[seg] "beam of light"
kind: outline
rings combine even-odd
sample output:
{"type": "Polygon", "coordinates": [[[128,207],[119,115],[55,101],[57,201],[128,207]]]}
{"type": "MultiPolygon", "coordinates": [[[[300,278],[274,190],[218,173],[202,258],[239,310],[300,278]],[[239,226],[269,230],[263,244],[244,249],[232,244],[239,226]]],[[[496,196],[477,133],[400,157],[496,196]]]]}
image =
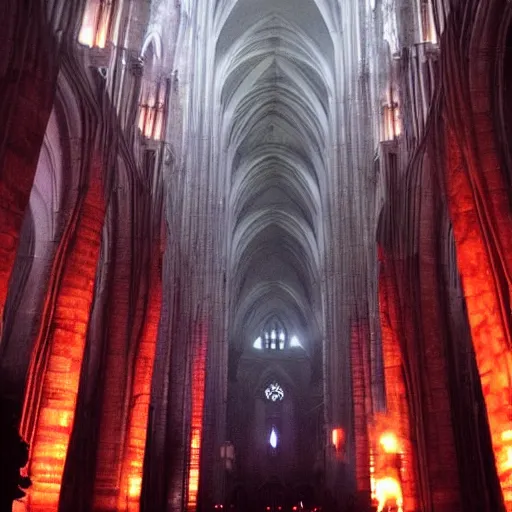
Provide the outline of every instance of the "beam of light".
{"type": "Polygon", "coordinates": [[[273,426],[272,428],[269,440],[270,446],[274,449],[278,448],[277,447],[278,442],[277,435],[273,426]]]}

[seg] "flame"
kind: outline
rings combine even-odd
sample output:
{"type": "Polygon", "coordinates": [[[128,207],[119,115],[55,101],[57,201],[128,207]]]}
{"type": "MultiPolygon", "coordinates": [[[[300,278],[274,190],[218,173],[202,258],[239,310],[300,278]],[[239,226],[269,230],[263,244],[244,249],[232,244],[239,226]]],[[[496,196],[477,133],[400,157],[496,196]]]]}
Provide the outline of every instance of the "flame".
{"type": "Polygon", "coordinates": [[[391,454],[395,454],[399,453],[399,442],[397,437],[394,433],[390,432],[384,432],[380,437],[379,442],[383,449],[385,453],[391,454]]]}
{"type": "Polygon", "coordinates": [[[398,507],[398,512],[403,512],[403,500],[401,486],[397,479],[390,477],[384,477],[375,481],[375,496],[378,502],[378,508],[377,512],[382,512],[386,506],[388,506],[390,502],[398,507]]]}
{"type": "Polygon", "coordinates": [[[342,428],[334,428],[331,435],[332,437],[332,443],[334,446],[337,452],[339,452],[342,448],[344,443],[345,437],[344,432],[342,428]]]}
{"type": "MultiPolygon", "coordinates": [[[[383,454],[390,459],[391,454],[387,454],[379,441],[382,434],[393,432],[397,439],[398,448],[397,452],[400,456],[400,482],[402,487],[403,507],[407,510],[417,510],[417,495],[414,466],[414,452],[410,437],[410,428],[409,407],[406,399],[405,384],[402,369],[401,347],[402,335],[399,327],[403,321],[395,273],[396,260],[392,265],[383,247],[379,245],[379,258],[381,262],[381,269],[379,275],[379,304],[381,324],[385,382],[386,390],[387,415],[376,415],[375,419],[377,424],[373,438],[376,445],[374,454],[375,468],[374,478],[381,478],[385,476],[390,476],[389,472],[392,468],[388,466],[385,473],[380,465],[383,454]]],[[[392,445],[391,438],[385,438],[385,446],[392,445]]],[[[396,476],[396,464],[393,476],[396,476]]]]}
{"type": "Polygon", "coordinates": [[[142,483],[142,477],[131,477],[129,480],[128,493],[130,498],[137,498],[137,500],[140,496],[142,483]]]}

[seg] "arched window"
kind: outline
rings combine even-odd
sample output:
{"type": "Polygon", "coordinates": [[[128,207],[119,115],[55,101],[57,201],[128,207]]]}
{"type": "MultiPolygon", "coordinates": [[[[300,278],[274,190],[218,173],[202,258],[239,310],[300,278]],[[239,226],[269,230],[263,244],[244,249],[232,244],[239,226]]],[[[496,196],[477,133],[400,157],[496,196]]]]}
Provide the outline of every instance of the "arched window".
{"type": "Polygon", "coordinates": [[[418,0],[419,2],[420,27],[421,33],[421,42],[430,42],[436,45],[437,41],[437,37],[435,25],[434,20],[432,0],[418,0]]]}
{"type": "Polygon", "coordinates": [[[257,350],[274,351],[282,351],[288,348],[303,348],[303,347],[297,335],[293,335],[289,337],[287,332],[279,322],[273,322],[265,328],[261,335],[256,338],[253,343],[253,348],[257,350]]]}
{"type": "Polygon", "coordinates": [[[138,126],[143,136],[149,139],[158,140],[162,140],[164,133],[165,114],[168,92],[168,82],[165,78],[161,76],[159,63],[160,59],[160,50],[159,46],[154,38],[145,47],[143,54],[144,68],[139,106],[140,109],[138,126]]]}
{"type": "Polygon", "coordinates": [[[87,0],[85,8],[78,40],[82,44],[91,47],[95,47],[104,48],[110,33],[114,8],[114,0],[87,0]]]}

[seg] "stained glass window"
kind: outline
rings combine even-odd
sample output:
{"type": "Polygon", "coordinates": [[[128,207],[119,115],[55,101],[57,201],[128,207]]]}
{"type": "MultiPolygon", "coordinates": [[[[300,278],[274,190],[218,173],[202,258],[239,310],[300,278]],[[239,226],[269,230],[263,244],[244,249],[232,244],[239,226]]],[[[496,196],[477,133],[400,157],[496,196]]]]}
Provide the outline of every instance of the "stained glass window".
{"type": "Polygon", "coordinates": [[[274,402],[283,400],[284,396],[284,392],[281,386],[276,382],[274,382],[269,385],[265,390],[265,397],[270,401],[274,402]]]}

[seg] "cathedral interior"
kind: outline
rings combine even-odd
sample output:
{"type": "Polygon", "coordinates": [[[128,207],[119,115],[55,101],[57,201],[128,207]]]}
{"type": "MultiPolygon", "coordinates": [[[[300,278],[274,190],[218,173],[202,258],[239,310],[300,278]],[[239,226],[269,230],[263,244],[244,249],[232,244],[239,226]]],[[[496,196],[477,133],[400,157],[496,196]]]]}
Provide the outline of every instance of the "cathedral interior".
{"type": "Polygon", "coordinates": [[[0,461],[0,512],[292,512],[512,512],[512,3],[508,0],[1,0],[0,5],[0,461]]]}

